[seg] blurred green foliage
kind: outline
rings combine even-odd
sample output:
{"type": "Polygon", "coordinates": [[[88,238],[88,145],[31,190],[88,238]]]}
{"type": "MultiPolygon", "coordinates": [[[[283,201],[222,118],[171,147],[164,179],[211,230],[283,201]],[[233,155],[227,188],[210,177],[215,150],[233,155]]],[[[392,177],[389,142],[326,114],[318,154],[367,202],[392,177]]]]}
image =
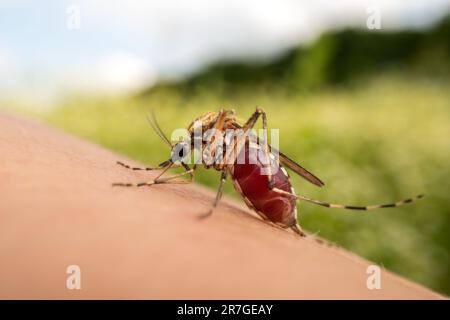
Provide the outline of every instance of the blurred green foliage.
{"type": "MultiPolygon", "coordinates": [[[[203,112],[233,107],[243,122],[253,112],[256,105],[263,107],[268,113],[269,128],[280,128],[281,150],[319,176],[326,184],[325,188],[316,188],[295,175],[292,179],[297,192],[326,201],[350,204],[372,204],[390,202],[421,193],[427,194],[426,198],[409,206],[366,213],[327,209],[304,203],[299,204],[300,223],[310,232],[314,232],[391,270],[443,293],[450,294],[450,166],[450,97],[449,60],[450,19],[429,30],[389,33],[354,31],[343,31],[324,35],[309,47],[295,49],[275,61],[256,64],[224,63],[212,66],[200,73],[177,83],[161,83],[134,97],[115,99],[70,97],[59,107],[38,115],[50,123],[149,165],[155,165],[169,157],[169,150],[148,125],[145,115],[153,108],[167,134],[176,128],[185,127],[203,112]]],[[[215,189],[220,181],[217,172],[200,170],[196,180],[215,189]]],[[[225,193],[239,197],[228,182],[225,193]]]]}
{"type": "Polygon", "coordinates": [[[308,92],[328,86],[356,85],[370,76],[387,71],[393,72],[398,71],[414,76],[427,77],[434,79],[441,78],[447,78],[450,73],[450,16],[428,30],[420,31],[395,31],[387,32],[356,30],[346,30],[325,34],[310,46],[294,48],[274,61],[264,61],[224,62],[216,64],[189,78],[178,82],[161,83],[142,93],[149,96],[160,90],[164,91],[172,89],[185,95],[194,95],[206,87],[215,92],[229,95],[243,89],[259,89],[272,90],[281,88],[285,91],[295,93],[299,91],[308,92]]]}

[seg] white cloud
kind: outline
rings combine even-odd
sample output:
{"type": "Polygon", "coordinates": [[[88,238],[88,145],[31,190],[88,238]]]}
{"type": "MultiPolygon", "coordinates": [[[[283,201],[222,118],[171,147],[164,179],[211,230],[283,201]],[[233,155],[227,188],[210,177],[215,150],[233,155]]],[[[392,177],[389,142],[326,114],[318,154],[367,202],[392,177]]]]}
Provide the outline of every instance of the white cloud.
{"type": "Polygon", "coordinates": [[[120,51],[113,51],[89,64],[79,65],[75,64],[68,68],[63,70],[59,76],[60,80],[68,90],[95,92],[105,94],[121,94],[137,90],[154,83],[156,75],[147,61],[128,52],[120,51]]]}
{"type": "Polygon", "coordinates": [[[351,26],[365,28],[367,16],[366,9],[370,6],[378,6],[382,12],[383,29],[420,26],[428,23],[445,14],[450,8],[449,0],[313,0],[224,0],[220,1],[198,0],[185,1],[165,0],[142,1],[138,0],[98,0],[94,2],[87,0],[81,0],[80,5],[86,15],[86,19],[99,26],[112,28],[142,42],[142,46],[161,73],[178,74],[192,71],[217,59],[243,57],[270,57],[290,47],[309,42],[328,29],[351,26]]]}
{"type": "MultiPolygon", "coordinates": [[[[185,75],[219,59],[247,58],[256,59],[271,57],[290,47],[313,40],[326,30],[350,26],[365,28],[367,16],[366,7],[377,6],[381,9],[383,29],[423,26],[448,13],[450,9],[450,2],[446,0],[224,0],[192,0],[188,1],[164,0],[143,1],[139,0],[74,0],[66,3],[78,5],[81,11],[81,30],[68,32],[64,19],[66,12],[61,3],[48,0],[37,2],[21,0],[21,2],[9,1],[0,3],[4,15],[14,10],[16,25],[7,36],[15,41],[21,49],[14,47],[8,50],[0,48],[0,92],[15,86],[23,88],[32,87],[31,92],[39,91],[50,92],[77,90],[107,93],[121,93],[139,89],[152,83],[157,77],[185,75]],[[29,16],[22,16],[26,3],[28,12],[33,12],[33,6],[39,6],[40,28],[30,28],[22,34],[22,27],[29,16]],[[15,61],[16,53],[20,56],[21,61],[15,61]],[[42,10],[46,5],[53,10],[42,10]]],[[[5,36],[3,27],[0,31],[0,37],[5,36]]]]}

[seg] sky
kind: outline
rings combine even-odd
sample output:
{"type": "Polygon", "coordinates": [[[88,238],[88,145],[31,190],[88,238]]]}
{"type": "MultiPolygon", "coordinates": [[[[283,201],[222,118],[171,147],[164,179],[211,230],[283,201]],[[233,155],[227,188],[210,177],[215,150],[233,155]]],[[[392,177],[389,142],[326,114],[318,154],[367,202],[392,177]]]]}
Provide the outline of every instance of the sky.
{"type": "Polygon", "coordinates": [[[308,44],[326,31],[347,27],[367,28],[367,18],[379,16],[381,29],[374,32],[403,28],[425,28],[450,12],[450,0],[291,0],[186,0],[182,1],[166,0],[71,0],[0,0],[0,99],[10,96],[26,95],[34,99],[47,99],[66,92],[88,92],[112,94],[120,94],[134,91],[150,85],[161,79],[184,77],[218,60],[260,60],[269,59],[298,44],[308,44]]]}

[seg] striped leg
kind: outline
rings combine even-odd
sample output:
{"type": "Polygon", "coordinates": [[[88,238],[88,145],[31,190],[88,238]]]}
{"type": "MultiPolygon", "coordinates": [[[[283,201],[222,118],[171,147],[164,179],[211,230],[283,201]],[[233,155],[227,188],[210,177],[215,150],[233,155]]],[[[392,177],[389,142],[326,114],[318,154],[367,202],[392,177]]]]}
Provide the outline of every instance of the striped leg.
{"type": "Polygon", "coordinates": [[[412,198],[402,200],[394,203],[374,205],[362,206],[346,205],[329,203],[309,198],[305,196],[301,195],[297,195],[275,188],[272,190],[283,195],[288,195],[297,198],[298,200],[302,200],[308,202],[318,205],[330,208],[335,208],[355,210],[371,210],[383,208],[389,208],[398,207],[415,201],[424,197],[423,193],[412,198]]]}
{"type": "Polygon", "coordinates": [[[191,170],[187,165],[183,165],[187,171],[181,173],[170,176],[165,178],[160,177],[169,170],[173,166],[168,164],[164,169],[156,178],[151,181],[134,184],[130,183],[113,183],[113,186],[134,187],[133,186],[139,187],[144,186],[149,186],[157,184],[169,183],[174,184],[187,184],[193,181],[194,177],[194,173],[196,169],[195,164],[191,170]],[[189,174],[190,178],[191,179],[183,181],[178,180],[174,181],[174,179],[181,177],[189,174]]]}
{"type": "MultiPolygon", "coordinates": [[[[309,198],[305,196],[293,194],[277,188],[274,188],[273,191],[283,195],[294,197],[299,200],[301,200],[329,208],[336,208],[354,210],[371,210],[383,208],[389,208],[398,207],[415,201],[424,197],[423,193],[412,198],[406,199],[390,204],[386,204],[363,206],[346,205],[329,203],[309,198]]],[[[300,226],[297,221],[296,225],[292,226],[291,229],[298,234],[303,237],[307,236],[302,230],[300,226]]],[[[313,237],[315,241],[322,244],[327,242],[320,239],[313,237]]],[[[328,243],[329,246],[333,244],[328,243]]]]}
{"type": "MultiPolygon", "coordinates": [[[[116,164],[128,169],[136,171],[139,170],[147,171],[160,170],[164,169],[164,167],[170,162],[166,161],[162,163],[157,167],[132,167],[122,162],[118,161],[117,160],[116,164]]],[[[180,165],[175,165],[171,167],[174,168],[180,167],[178,166],[180,165]]]]}

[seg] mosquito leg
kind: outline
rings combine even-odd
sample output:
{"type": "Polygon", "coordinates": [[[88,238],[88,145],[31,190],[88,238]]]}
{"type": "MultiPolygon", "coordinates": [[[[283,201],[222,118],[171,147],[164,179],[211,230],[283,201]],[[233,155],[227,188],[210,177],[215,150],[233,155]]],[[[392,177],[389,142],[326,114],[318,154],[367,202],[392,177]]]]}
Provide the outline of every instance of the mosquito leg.
{"type": "Polygon", "coordinates": [[[307,237],[306,233],[304,232],[298,223],[291,227],[291,228],[293,231],[302,237],[307,237]]]}
{"type": "Polygon", "coordinates": [[[258,119],[264,112],[262,109],[262,108],[257,107],[255,112],[254,112],[243,126],[242,128],[245,132],[246,131],[253,128],[255,124],[258,119]]]}
{"type": "Polygon", "coordinates": [[[337,245],[317,237],[316,238],[316,234],[306,234],[303,230],[298,222],[296,224],[290,227],[293,231],[301,237],[302,237],[306,239],[310,239],[321,245],[325,245],[329,247],[337,247],[337,245]]]}
{"type": "MultiPolygon", "coordinates": [[[[297,200],[301,200],[329,208],[336,208],[354,210],[365,210],[363,211],[385,208],[391,208],[401,206],[415,201],[424,197],[423,193],[412,198],[402,200],[394,203],[377,205],[361,206],[346,205],[329,203],[309,198],[305,196],[295,194],[282,190],[278,188],[273,188],[273,191],[278,193],[284,195],[296,198],[297,200]]],[[[299,225],[297,220],[297,224],[291,228],[297,233],[303,236],[304,232],[302,232],[299,225]]],[[[323,240],[313,237],[316,242],[324,244],[324,243],[330,246],[336,246],[323,240]]]]}
{"type": "Polygon", "coordinates": [[[257,121],[260,116],[262,116],[263,128],[263,149],[265,158],[267,163],[263,163],[267,171],[268,183],[268,187],[271,191],[273,189],[272,166],[272,161],[269,150],[268,141],[267,116],[265,112],[262,108],[258,107],[256,110],[243,127],[244,133],[248,130],[253,128],[257,121]]]}
{"type": "Polygon", "coordinates": [[[225,122],[226,117],[228,113],[222,109],[223,110],[220,110],[219,114],[216,121],[215,122],[213,126],[214,129],[218,130],[222,130],[225,122]]]}
{"type": "Polygon", "coordinates": [[[189,174],[189,178],[188,183],[190,183],[194,180],[195,176],[195,171],[197,168],[197,164],[194,164],[192,168],[192,170],[187,164],[183,163],[182,164],[182,165],[185,169],[186,170],[185,174],[189,174]]]}
{"type": "Polygon", "coordinates": [[[145,171],[160,170],[164,168],[160,166],[156,167],[132,167],[122,162],[118,161],[115,163],[125,168],[132,170],[141,170],[145,171]]]}
{"type": "MultiPolygon", "coordinates": [[[[217,118],[214,123],[212,127],[214,136],[207,137],[210,139],[214,138],[208,147],[205,151],[209,151],[205,154],[204,152],[201,157],[207,157],[203,159],[208,163],[214,162],[218,165],[217,160],[221,160],[216,158],[218,156],[222,153],[223,142],[221,133],[223,130],[225,122],[228,112],[221,109],[218,114],[217,118]]],[[[223,163],[223,159],[222,160],[223,163]]]]}
{"type": "MultiPolygon", "coordinates": [[[[233,165],[237,158],[240,153],[242,147],[244,147],[247,137],[245,136],[247,132],[253,128],[260,115],[264,113],[264,112],[261,108],[257,108],[257,109],[242,127],[241,129],[245,137],[236,137],[236,141],[231,142],[231,147],[227,149],[226,153],[225,153],[223,165],[219,168],[224,169],[227,167],[227,170],[231,170],[233,165]]],[[[231,114],[234,114],[234,111],[232,109],[231,114]]]]}
{"type": "Polygon", "coordinates": [[[190,180],[184,181],[172,181],[175,179],[184,176],[188,174],[193,174],[193,170],[191,168],[191,170],[177,174],[164,178],[157,178],[151,181],[138,183],[137,184],[127,183],[114,183],[113,186],[135,187],[150,186],[157,184],[163,184],[167,183],[176,184],[187,184],[191,182],[192,178],[190,180]]]}
{"type": "MultiPolygon", "coordinates": [[[[159,178],[172,167],[173,164],[170,164],[163,168],[163,171],[153,180],[155,181],[159,178]]],[[[113,183],[112,186],[125,186],[127,187],[138,186],[140,185],[135,185],[131,183],[113,183]]]]}
{"type": "Polygon", "coordinates": [[[358,210],[365,211],[384,208],[390,208],[402,206],[409,203],[413,202],[424,197],[423,193],[414,197],[406,199],[389,204],[382,204],[363,206],[359,206],[339,204],[330,203],[317,200],[309,198],[305,196],[294,194],[274,187],[273,191],[277,192],[277,193],[293,197],[299,200],[301,200],[318,205],[329,208],[334,208],[354,210],[358,210]]]}
{"type": "Polygon", "coordinates": [[[301,237],[312,240],[321,245],[325,245],[329,247],[339,247],[335,244],[317,237],[316,238],[316,234],[306,234],[298,223],[290,228],[301,237]]]}
{"type": "Polygon", "coordinates": [[[267,171],[268,182],[268,186],[269,190],[273,190],[272,169],[272,160],[269,153],[268,138],[267,117],[265,112],[261,109],[259,110],[262,112],[263,128],[264,137],[263,135],[264,143],[263,142],[264,147],[264,151],[265,157],[267,162],[269,163],[265,164],[267,171]]]}
{"type": "Polygon", "coordinates": [[[227,177],[228,172],[225,169],[221,174],[221,178],[218,190],[216,196],[216,197],[211,208],[205,213],[200,215],[199,218],[203,219],[210,216],[218,205],[222,196],[223,192],[223,187],[227,177]]]}
{"type": "Polygon", "coordinates": [[[186,170],[187,171],[177,174],[175,174],[171,176],[164,178],[160,177],[170,169],[173,166],[169,165],[164,168],[164,169],[156,178],[151,181],[134,184],[130,183],[114,183],[113,186],[117,186],[132,187],[134,186],[138,187],[145,186],[149,186],[157,184],[169,183],[174,184],[187,184],[191,182],[192,182],[196,168],[195,164],[191,170],[187,165],[184,165],[186,170]],[[185,176],[185,175],[189,175],[190,179],[186,181],[173,181],[174,179],[185,176]]]}

